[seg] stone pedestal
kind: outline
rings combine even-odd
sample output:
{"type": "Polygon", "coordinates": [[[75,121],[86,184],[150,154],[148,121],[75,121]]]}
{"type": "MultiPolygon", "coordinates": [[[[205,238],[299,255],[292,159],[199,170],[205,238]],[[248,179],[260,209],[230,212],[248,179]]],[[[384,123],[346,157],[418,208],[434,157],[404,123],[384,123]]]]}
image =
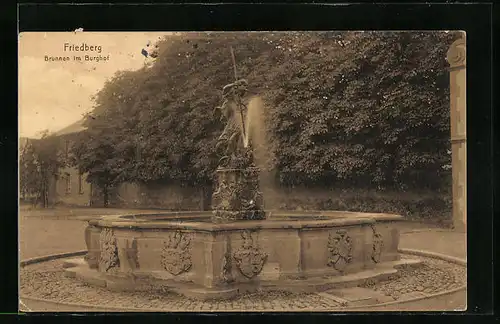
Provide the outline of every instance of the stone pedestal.
{"type": "Polygon", "coordinates": [[[259,171],[257,168],[234,169],[226,168],[220,168],[216,171],[217,175],[217,188],[212,197],[213,209],[212,221],[217,223],[230,221],[243,220],[259,220],[265,218],[265,214],[262,208],[262,193],[260,192],[258,179],[259,171]]]}
{"type": "Polygon", "coordinates": [[[447,54],[447,60],[450,65],[450,112],[451,132],[452,154],[453,199],[453,224],[455,229],[465,231],[466,225],[466,125],[466,54],[465,33],[461,38],[455,41],[451,46],[447,54]]]}

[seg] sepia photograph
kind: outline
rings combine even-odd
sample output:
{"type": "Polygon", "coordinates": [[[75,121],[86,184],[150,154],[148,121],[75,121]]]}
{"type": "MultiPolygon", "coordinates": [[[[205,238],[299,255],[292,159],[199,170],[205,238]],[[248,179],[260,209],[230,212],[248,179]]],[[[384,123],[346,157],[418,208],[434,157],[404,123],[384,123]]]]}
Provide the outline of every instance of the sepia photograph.
{"type": "Polygon", "coordinates": [[[19,312],[222,312],[296,312],[467,311],[466,96],[466,32],[457,30],[397,31],[100,32],[77,29],[69,32],[23,32],[18,35],[19,225],[19,312]]]}

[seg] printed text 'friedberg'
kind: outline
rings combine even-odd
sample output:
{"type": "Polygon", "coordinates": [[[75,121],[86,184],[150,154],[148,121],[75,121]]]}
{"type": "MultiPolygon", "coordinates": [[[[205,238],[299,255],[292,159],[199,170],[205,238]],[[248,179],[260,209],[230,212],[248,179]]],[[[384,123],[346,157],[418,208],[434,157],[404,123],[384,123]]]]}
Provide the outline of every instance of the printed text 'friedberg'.
{"type": "Polygon", "coordinates": [[[63,46],[63,52],[80,52],[84,55],[60,56],[51,56],[45,55],[44,59],[47,62],[70,61],[76,61],[81,62],[85,61],[100,62],[104,62],[109,61],[110,55],[100,55],[102,52],[102,45],[88,45],[87,43],[75,44],[71,44],[66,42],[63,46]],[[84,54],[86,52],[89,54],[84,54]]]}
{"type": "Polygon", "coordinates": [[[102,51],[102,46],[100,45],[88,45],[87,43],[83,43],[78,45],[66,43],[64,43],[64,51],[77,52],[87,52],[87,51],[99,53],[99,55],[102,51]]]}

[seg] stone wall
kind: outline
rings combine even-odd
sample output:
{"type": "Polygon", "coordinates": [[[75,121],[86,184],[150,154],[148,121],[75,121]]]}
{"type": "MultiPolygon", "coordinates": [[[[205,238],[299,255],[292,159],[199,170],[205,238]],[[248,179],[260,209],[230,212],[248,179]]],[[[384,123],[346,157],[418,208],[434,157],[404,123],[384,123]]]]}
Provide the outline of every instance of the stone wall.
{"type": "MultiPolygon", "coordinates": [[[[392,213],[401,215],[408,219],[424,220],[448,224],[451,219],[452,196],[450,192],[406,192],[367,190],[359,189],[342,190],[330,188],[281,187],[277,186],[262,188],[265,210],[336,210],[362,212],[371,212],[392,213]]],[[[210,210],[210,204],[211,188],[204,189],[168,184],[159,185],[124,183],[110,193],[110,207],[125,208],[147,208],[171,210],[210,210]]],[[[98,190],[94,190],[93,207],[102,207],[103,202],[102,195],[98,190]]]]}
{"type": "Polygon", "coordinates": [[[201,210],[209,208],[209,200],[204,199],[204,192],[203,188],[199,188],[189,187],[171,184],[167,185],[163,185],[128,183],[124,183],[117,187],[110,196],[110,206],[129,208],[158,208],[172,210],[201,210]]]}
{"type": "Polygon", "coordinates": [[[60,170],[58,178],[54,180],[51,190],[50,196],[52,201],[52,203],[73,206],[90,206],[91,198],[91,185],[86,180],[86,175],[80,175],[78,169],[74,168],[64,168],[60,170]]]}

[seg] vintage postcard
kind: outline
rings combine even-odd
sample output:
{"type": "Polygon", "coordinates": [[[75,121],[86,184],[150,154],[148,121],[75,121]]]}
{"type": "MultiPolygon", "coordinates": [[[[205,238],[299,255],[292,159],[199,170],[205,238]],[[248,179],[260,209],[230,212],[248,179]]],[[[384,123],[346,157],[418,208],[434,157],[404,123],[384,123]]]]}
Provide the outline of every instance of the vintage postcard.
{"type": "Polygon", "coordinates": [[[401,311],[462,311],[467,308],[466,279],[466,34],[460,31],[188,32],[88,32],[79,28],[72,32],[25,32],[19,34],[19,162],[20,312],[300,312],[401,311]]]}

